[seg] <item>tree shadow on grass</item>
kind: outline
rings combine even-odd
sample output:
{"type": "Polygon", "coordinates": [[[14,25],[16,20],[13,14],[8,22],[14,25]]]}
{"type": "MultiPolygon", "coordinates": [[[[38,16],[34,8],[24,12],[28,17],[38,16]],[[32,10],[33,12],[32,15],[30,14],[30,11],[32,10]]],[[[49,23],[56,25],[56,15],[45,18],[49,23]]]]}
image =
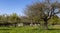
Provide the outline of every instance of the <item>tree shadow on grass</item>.
{"type": "Polygon", "coordinates": [[[60,30],[60,29],[47,29],[50,30],[60,30]]]}
{"type": "Polygon", "coordinates": [[[13,30],[11,29],[0,29],[1,30],[13,30]]]}
{"type": "Polygon", "coordinates": [[[32,29],[35,30],[60,30],[60,29],[32,29]]]}

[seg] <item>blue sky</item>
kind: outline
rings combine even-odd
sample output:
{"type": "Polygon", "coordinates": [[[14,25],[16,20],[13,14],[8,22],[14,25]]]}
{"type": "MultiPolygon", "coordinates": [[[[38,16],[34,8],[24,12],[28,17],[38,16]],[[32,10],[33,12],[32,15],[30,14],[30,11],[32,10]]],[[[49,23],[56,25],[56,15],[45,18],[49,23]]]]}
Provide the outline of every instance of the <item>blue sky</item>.
{"type": "Polygon", "coordinates": [[[25,5],[30,4],[35,0],[0,0],[0,14],[9,14],[16,13],[20,15],[23,15],[23,9],[27,6],[25,5]]]}
{"type": "MultiPolygon", "coordinates": [[[[0,0],[0,14],[8,14],[17,13],[19,15],[24,15],[23,12],[24,10],[23,9],[27,6],[25,5],[33,4],[31,3],[38,0],[0,0]]],[[[44,0],[39,0],[42,1],[44,0]]]]}

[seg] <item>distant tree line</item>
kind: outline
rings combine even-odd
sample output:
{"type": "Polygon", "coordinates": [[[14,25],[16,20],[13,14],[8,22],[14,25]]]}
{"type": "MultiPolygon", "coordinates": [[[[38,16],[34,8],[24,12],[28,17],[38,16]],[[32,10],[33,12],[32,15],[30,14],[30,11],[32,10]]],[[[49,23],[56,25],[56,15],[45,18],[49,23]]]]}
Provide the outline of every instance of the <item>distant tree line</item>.
{"type": "MultiPolygon", "coordinates": [[[[20,16],[15,13],[13,13],[9,15],[6,14],[0,15],[0,26],[15,26],[16,28],[18,22],[19,23],[24,23],[26,25],[30,25],[31,23],[36,24],[38,24],[43,25],[44,23],[43,19],[42,21],[38,16],[31,17],[25,16],[20,16]]],[[[60,24],[60,18],[58,16],[54,16],[48,21],[48,25],[60,24]]]]}
{"type": "Polygon", "coordinates": [[[0,15],[0,26],[5,25],[6,25],[6,26],[10,24],[10,25],[14,24],[19,23],[21,19],[20,20],[20,16],[19,16],[15,13],[14,13],[10,15],[2,14],[4,15],[0,15]]]}

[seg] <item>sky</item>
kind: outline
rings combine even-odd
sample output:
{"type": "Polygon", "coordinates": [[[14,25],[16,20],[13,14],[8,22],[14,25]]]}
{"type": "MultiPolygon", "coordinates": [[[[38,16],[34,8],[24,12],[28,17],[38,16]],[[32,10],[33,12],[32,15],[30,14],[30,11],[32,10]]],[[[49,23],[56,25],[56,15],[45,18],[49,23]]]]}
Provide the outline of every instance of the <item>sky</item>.
{"type": "MultiPolygon", "coordinates": [[[[0,0],[0,14],[8,14],[8,15],[13,13],[17,13],[17,14],[22,16],[23,14],[24,16],[23,12],[26,6],[26,5],[30,5],[31,4],[35,1],[38,1],[36,0],[0,0]]],[[[42,1],[44,0],[39,0],[42,1]]]]}
{"type": "Polygon", "coordinates": [[[17,13],[19,15],[24,15],[23,12],[23,11],[27,4],[31,4],[34,0],[0,0],[0,14],[8,14],[8,15],[13,13],[17,13]]]}

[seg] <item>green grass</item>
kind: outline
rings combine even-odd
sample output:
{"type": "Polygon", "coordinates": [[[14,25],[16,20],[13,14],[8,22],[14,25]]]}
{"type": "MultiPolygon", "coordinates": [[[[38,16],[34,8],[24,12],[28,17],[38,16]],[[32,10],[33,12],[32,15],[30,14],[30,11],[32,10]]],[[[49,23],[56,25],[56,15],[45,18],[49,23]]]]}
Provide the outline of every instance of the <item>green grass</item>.
{"type": "Polygon", "coordinates": [[[57,30],[46,30],[42,29],[39,27],[33,27],[29,26],[26,26],[22,27],[0,27],[0,33],[60,33],[60,30],[56,29],[57,30]]]}

